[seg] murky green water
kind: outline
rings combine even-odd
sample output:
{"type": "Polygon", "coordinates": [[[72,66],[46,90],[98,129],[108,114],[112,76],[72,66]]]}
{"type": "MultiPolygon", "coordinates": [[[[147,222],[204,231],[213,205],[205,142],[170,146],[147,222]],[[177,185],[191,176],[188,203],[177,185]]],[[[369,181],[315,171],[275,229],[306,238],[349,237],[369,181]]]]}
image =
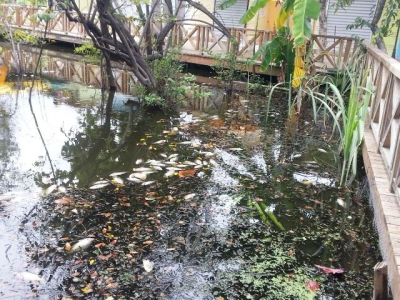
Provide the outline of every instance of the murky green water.
{"type": "Polygon", "coordinates": [[[0,297],[55,299],[189,299],[311,299],[321,295],[326,299],[364,299],[372,296],[372,267],[380,259],[364,182],[352,192],[335,189],[336,175],[335,161],[329,149],[332,144],[321,123],[317,132],[306,116],[286,123],[286,104],[280,99],[271,111],[267,125],[263,100],[255,97],[241,97],[229,105],[211,100],[195,107],[204,107],[203,111],[187,109],[179,115],[141,109],[137,103],[124,104],[129,98],[123,95],[102,95],[99,90],[60,81],[48,80],[35,91],[30,110],[26,90],[15,91],[9,78],[0,88],[2,177],[1,228],[3,243],[0,249],[0,263],[4,271],[0,276],[0,297]],[[86,238],[88,248],[72,253],[65,250],[86,238]],[[345,270],[343,274],[327,274],[316,265],[345,270]],[[42,198],[41,192],[53,190],[49,196],[42,198]],[[35,114],[43,142],[34,123],[35,114]],[[94,184],[107,186],[99,189],[90,189],[94,184]],[[127,172],[122,174],[110,176],[114,172],[127,172]],[[33,274],[41,278],[27,278],[33,274]]]}

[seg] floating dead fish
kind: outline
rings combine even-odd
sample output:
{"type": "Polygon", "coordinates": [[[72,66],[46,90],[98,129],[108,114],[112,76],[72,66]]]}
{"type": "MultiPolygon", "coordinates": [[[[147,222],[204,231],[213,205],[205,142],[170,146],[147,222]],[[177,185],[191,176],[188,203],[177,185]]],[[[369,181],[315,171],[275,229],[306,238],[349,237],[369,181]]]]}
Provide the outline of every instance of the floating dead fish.
{"type": "Polygon", "coordinates": [[[214,159],[211,159],[209,160],[210,164],[215,165],[213,166],[217,165],[217,163],[214,159]]]}
{"type": "Polygon", "coordinates": [[[174,162],[178,161],[178,157],[174,157],[169,160],[170,162],[174,162]]]}
{"type": "Polygon", "coordinates": [[[200,171],[202,172],[198,172],[197,175],[200,179],[201,178],[204,177],[205,173],[206,172],[200,171]]]}
{"type": "Polygon", "coordinates": [[[207,166],[208,164],[208,162],[207,161],[203,161],[203,165],[207,166]]]}
{"type": "Polygon", "coordinates": [[[195,166],[196,164],[196,163],[188,161],[184,161],[183,164],[192,165],[190,166],[195,166]]]}
{"type": "Polygon", "coordinates": [[[117,177],[113,177],[111,181],[114,185],[120,186],[124,185],[124,182],[122,178],[115,176],[117,177]]]}
{"type": "Polygon", "coordinates": [[[137,159],[135,163],[137,165],[141,164],[142,162],[143,164],[143,159],[137,159]]]}
{"type": "Polygon", "coordinates": [[[167,170],[172,171],[178,171],[182,170],[182,168],[174,167],[166,167],[167,170]]]}
{"type": "Polygon", "coordinates": [[[58,192],[62,193],[66,193],[67,189],[63,186],[59,186],[57,190],[58,190],[58,192]]]}
{"type": "Polygon", "coordinates": [[[329,153],[327,151],[321,148],[318,148],[317,150],[323,153],[329,153]]]}
{"type": "Polygon", "coordinates": [[[195,159],[195,164],[198,165],[202,165],[202,161],[198,159],[196,161],[195,159]]]}
{"type": "Polygon", "coordinates": [[[20,273],[16,273],[15,275],[18,280],[27,281],[25,282],[39,283],[43,282],[43,281],[42,277],[33,273],[27,272],[18,272],[20,273]]]}
{"type": "Polygon", "coordinates": [[[215,155],[215,153],[211,152],[200,152],[200,154],[202,154],[206,157],[211,157],[215,155]]]}
{"type": "Polygon", "coordinates": [[[109,182],[101,184],[96,184],[89,187],[89,189],[93,189],[92,190],[96,189],[100,189],[105,187],[111,184],[112,183],[109,182]]]}
{"type": "Polygon", "coordinates": [[[133,168],[133,171],[138,172],[149,172],[153,171],[153,169],[148,167],[142,167],[138,168],[133,168]]]}
{"type": "Polygon", "coordinates": [[[174,170],[170,170],[164,174],[164,178],[168,178],[171,177],[175,175],[175,171],[174,170]]]}
{"type": "Polygon", "coordinates": [[[67,252],[74,253],[83,250],[84,250],[90,247],[94,240],[94,238],[85,238],[79,241],[71,247],[71,249],[67,252]]]}
{"type": "Polygon", "coordinates": [[[143,266],[146,272],[151,272],[153,270],[154,266],[154,262],[149,261],[151,260],[143,259],[143,266]]]}
{"type": "Polygon", "coordinates": [[[166,159],[170,160],[170,159],[178,156],[180,154],[174,153],[176,154],[172,154],[166,159]]]}
{"type": "Polygon", "coordinates": [[[184,197],[185,200],[189,200],[193,198],[197,195],[196,193],[192,193],[190,194],[189,194],[185,196],[184,197]]]}
{"type": "Polygon", "coordinates": [[[143,182],[142,185],[145,186],[150,185],[156,182],[157,181],[145,181],[147,182],[143,182]]]}
{"type": "Polygon", "coordinates": [[[125,171],[121,172],[115,172],[109,175],[110,177],[114,177],[122,175],[128,173],[125,171]]]}
{"type": "Polygon", "coordinates": [[[346,202],[343,201],[343,199],[339,198],[338,197],[337,202],[338,204],[343,207],[346,208],[347,206],[346,202]]]}
{"type": "Polygon", "coordinates": [[[198,165],[194,166],[194,169],[199,169],[203,167],[202,163],[201,165],[198,165]]]}
{"type": "Polygon", "coordinates": [[[137,172],[139,173],[134,173],[130,174],[129,178],[135,178],[139,179],[143,181],[147,178],[148,173],[146,172],[139,172],[141,173],[137,172]]]}
{"type": "Polygon", "coordinates": [[[54,184],[52,185],[46,189],[42,190],[44,191],[42,192],[44,196],[46,196],[50,194],[57,189],[57,185],[54,184]]]}
{"type": "Polygon", "coordinates": [[[184,142],[180,142],[177,144],[185,145],[192,144],[192,141],[182,141],[184,142]]]}
{"type": "Polygon", "coordinates": [[[177,164],[177,162],[169,161],[165,162],[166,165],[173,165],[173,166],[177,164]]]}
{"type": "Polygon", "coordinates": [[[159,155],[163,157],[163,158],[167,158],[168,156],[166,154],[162,153],[159,155]]]}
{"type": "Polygon", "coordinates": [[[239,148],[228,148],[228,150],[235,151],[243,151],[243,149],[239,148]]]}
{"type": "Polygon", "coordinates": [[[167,142],[167,140],[160,140],[153,143],[154,144],[163,144],[167,142]]]}
{"type": "Polygon", "coordinates": [[[46,184],[50,184],[53,183],[52,179],[49,177],[42,177],[42,183],[48,185],[46,184]]]}
{"type": "Polygon", "coordinates": [[[302,156],[302,154],[295,154],[293,155],[292,156],[292,160],[294,158],[298,158],[302,156]]]}
{"type": "Polygon", "coordinates": [[[127,180],[128,180],[135,183],[140,183],[143,181],[138,178],[132,177],[128,177],[127,180]]]}
{"type": "Polygon", "coordinates": [[[163,170],[163,168],[157,165],[153,165],[152,167],[154,170],[158,170],[159,171],[163,170]]]}
{"type": "Polygon", "coordinates": [[[176,165],[177,168],[185,168],[189,165],[181,164],[176,165]]]}
{"type": "Polygon", "coordinates": [[[107,180],[102,180],[92,183],[92,185],[107,184],[108,183],[109,185],[109,181],[107,180]]]}

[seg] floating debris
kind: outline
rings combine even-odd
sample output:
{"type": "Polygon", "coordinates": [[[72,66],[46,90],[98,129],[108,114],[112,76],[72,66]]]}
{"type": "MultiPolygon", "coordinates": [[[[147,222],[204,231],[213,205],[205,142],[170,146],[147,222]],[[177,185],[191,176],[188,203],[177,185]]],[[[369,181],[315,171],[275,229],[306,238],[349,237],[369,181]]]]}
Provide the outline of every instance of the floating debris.
{"type": "Polygon", "coordinates": [[[143,182],[142,185],[145,186],[150,185],[156,182],[157,181],[145,181],[147,182],[143,182]]]}
{"type": "Polygon", "coordinates": [[[141,164],[142,162],[143,164],[143,159],[137,159],[135,163],[137,165],[141,164]]]}
{"type": "Polygon", "coordinates": [[[341,198],[338,198],[337,201],[338,204],[343,207],[346,208],[347,206],[346,202],[341,198]]]}
{"type": "Polygon", "coordinates": [[[94,238],[85,238],[79,241],[71,247],[71,249],[67,252],[74,253],[83,250],[84,250],[90,247],[94,240],[94,238]]]}

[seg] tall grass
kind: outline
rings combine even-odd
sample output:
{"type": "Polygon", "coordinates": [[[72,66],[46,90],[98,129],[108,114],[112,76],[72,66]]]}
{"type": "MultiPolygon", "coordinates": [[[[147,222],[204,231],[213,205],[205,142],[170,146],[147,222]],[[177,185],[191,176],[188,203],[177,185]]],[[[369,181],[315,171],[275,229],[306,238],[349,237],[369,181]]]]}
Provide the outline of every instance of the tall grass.
{"type": "MultiPolygon", "coordinates": [[[[319,75],[309,76],[299,88],[297,92],[296,101],[311,100],[315,124],[320,117],[325,121],[332,120],[332,134],[336,132],[339,134],[339,142],[337,150],[337,154],[341,159],[339,166],[339,172],[340,176],[339,183],[340,187],[348,187],[354,179],[357,172],[357,163],[358,151],[363,139],[365,121],[367,114],[369,102],[372,95],[373,86],[371,77],[368,70],[363,70],[361,61],[362,57],[359,53],[355,53],[346,66],[344,72],[335,74],[336,76],[319,75]]],[[[282,90],[282,84],[279,84],[271,88],[268,99],[267,111],[269,110],[272,94],[277,90],[282,90]]],[[[289,113],[293,108],[295,103],[289,101],[288,105],[289,113]]]]}

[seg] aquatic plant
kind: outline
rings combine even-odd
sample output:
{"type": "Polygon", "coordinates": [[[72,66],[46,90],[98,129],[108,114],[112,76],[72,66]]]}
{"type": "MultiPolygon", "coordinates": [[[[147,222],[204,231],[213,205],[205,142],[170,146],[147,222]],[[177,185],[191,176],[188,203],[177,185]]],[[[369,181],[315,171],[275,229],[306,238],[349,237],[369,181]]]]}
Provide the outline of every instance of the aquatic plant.
{"type": "Polygon", "coordinates": [[[332,122],[332,134],[338,132],[340,141],[336,152],[339,163],[339,184],[341,187],[350,185],[354,178],[357,172],[357,156],[359,147],[362,142],[364,131],[364,126],[369,103],[373,90],[372,79],[369,74],[369,70],[364,70],[362,66],[362,49],[354,53],[342,70],[337,70],[333,75],[322,75],[316,74],[308,76],[299,87],[296,91],[296,96],[292,100],[292,87],[285,87],[285,83],[280,83],[272,87],[269,91],[267,109],[267,116],[269,110],[270,104],[273,94],[277,91],[283,91],[287,93],[288,97],[288,118],[290,119],[293,115],[292,113],[296,104],[300,112],[301,103],[305,98],[311,101],[314,124],[321,117],[325,124],[330,119],[332,122]]]}

